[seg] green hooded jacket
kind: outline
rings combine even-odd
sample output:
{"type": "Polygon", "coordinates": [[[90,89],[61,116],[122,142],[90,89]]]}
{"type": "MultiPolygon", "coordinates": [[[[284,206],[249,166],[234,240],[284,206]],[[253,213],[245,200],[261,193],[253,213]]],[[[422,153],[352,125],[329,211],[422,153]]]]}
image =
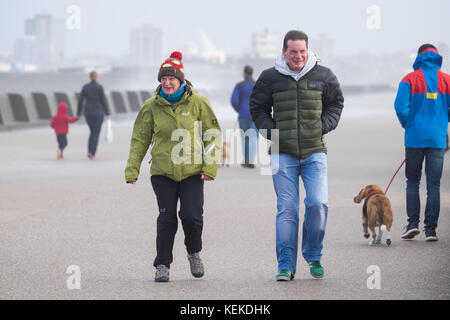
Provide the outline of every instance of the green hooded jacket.
{"type": "Polygon", "coordinates": [[[125,181],[136,181],[139,175],[141,164],[150,146],[151,148],[151,166],[150,171],[151,175],[163,175],[175,181],[180,181],[197,174],[205,174],[215,179],[218,168],[221,147],[221,129],[208,99],[196,93],[190,82],[186,80],[185,92],[180,101],[172,105],[165,99],[160,96],[161,84],[156,90],[156,94],[145,102],[138,114],[134,124],[131,140],[129,156],[125,171],[125,181]]]}

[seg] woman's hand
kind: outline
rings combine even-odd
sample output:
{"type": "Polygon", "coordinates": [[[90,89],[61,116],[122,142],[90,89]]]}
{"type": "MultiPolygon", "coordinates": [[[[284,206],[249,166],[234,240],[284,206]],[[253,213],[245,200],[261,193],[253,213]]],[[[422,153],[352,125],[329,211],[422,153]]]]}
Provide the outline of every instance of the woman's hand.
{"type": "Polygon", "coordinates": [[[130,184],[135,185],[136,183],[136,181],[127,181],[127,184],[130,184]]]}
{"type": "Polygon", "coordinates": [[[207,175],[203,174],[202,173],[201,178],[202,180],[206,181],[210,181],[214,180],[214,179],[207,175]]]}

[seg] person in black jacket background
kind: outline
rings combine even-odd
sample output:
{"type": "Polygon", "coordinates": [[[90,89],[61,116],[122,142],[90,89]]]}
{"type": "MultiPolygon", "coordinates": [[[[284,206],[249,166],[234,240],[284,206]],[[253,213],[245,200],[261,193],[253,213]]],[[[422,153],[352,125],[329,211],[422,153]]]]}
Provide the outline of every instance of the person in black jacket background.
{"type": "Polygon", "coordinates": [[[277,281],[292,281],[296,272],[298,244],[299,218],[299,176],[301,176],[306,192],[305,205],[306,209],[303,226],[302,255],[309,265],[311,275],[315,278],[323,278],[324,269],[321,263],[322,250],[328,213],[328,191],[326,149],[324,134],[336,128],[342,111],[344,98],[338,80],[330,69],[318,64],[315,54],[308,49],[308,36],[301,31],[293,30],[287,33],[283,42],[283,49],[275,62],[275,66],[262,72],[255,85],[250,100],[250,112],[259,132],[272,140],[270,157],[273,181],[277,197],[276,238],[276,249],[278,264],[277,281]]]}
{"type": "Polygon", "coordinates": [[[94,160],[96,154],[101,128],[105,115],[109,118],[110,112],[104,91],[103,86],[98,83],[99,74],[95,71],[91,71],[90,76],[91,82],[84,85],[81,91],[78,103],[77,117],[79,117],[84,109],[85,118],[90,130],[90,134],[88,142],[88,159],[94,160]]]}

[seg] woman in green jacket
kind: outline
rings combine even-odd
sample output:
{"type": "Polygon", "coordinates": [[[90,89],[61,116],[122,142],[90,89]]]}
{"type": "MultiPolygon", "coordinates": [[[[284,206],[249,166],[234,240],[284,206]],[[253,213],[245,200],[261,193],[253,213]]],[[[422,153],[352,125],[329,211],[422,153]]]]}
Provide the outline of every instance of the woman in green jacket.
{"type": "Polygon", "coordinates": [[[162,64],[158,74],[158,80],[161,84],[157,87],[155,96],[146,101],[139,112],[135,121],[131,140],[129,157],[125,171],[126,182],[134,185],[138,177],[142,160],[151,145],[151,183],[157,199],[159,210],[157,222],[157,255],[153,264],[156,268],[155,282],[169,282],[169,269],[173,260],[172,251],[178,224],[177,213],[177,203],[180,198],[180,209],[179,214],[185,235],[185,243],[193,277],[203,277],[204,267],[199,254],[202,248],[203,210],[204,181],[215,180],[219,162],[221,139],[220,127],[208,100],[196,93],[191,83],[185,80],[181,52],[174,51],[162,64]]]}

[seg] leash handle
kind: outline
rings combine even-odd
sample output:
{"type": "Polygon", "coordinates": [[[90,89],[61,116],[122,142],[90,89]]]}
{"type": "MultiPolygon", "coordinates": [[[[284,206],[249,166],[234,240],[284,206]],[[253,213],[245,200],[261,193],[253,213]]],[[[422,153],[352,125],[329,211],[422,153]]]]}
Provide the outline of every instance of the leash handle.
{"type": "Polygon", "coordinates": [[[406,159],[404,159],[394,174],[389,183],[384,193],[387,194],[387,192],[392,182],[396,175],[403,165],[405,163],[406,159]]]}

